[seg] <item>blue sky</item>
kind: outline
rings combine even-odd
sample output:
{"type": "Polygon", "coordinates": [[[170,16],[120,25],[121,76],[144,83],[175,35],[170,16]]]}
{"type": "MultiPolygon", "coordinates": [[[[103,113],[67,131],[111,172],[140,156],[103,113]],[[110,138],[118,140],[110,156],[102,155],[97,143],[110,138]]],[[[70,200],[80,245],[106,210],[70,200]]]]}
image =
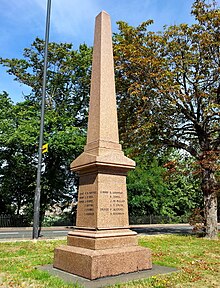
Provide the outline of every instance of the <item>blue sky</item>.
{"type": "MultiPolygon", "coordinates": [[[[193,19],[190,13],[193,0],[52,0],[51,14],[50,41],[61,42],[69,42],[73,43],[74,50],[78,48],[79,44],[84,43],[91,45],[93,44],[94,23],[95,17],[100,11],[104,10],[110,14],[112,22],[112,28],[113,32],[117,32],[117,28],[116,21],[122,20],[127,22],[131,25],[136,26],[149,19],[154,19],[154,24],[149,28],[155,31],[162,30],[164,24],[169,25],[183,23],[192,23],[193,19]]],[[[45,29],[46,5],[48,0],[0,0],[0,36],[1,40],[0,51],[0,56],[4,58],[22,58],[23,49],[30,46],[36,37],[44,39],[45,29]]],[[[0,66],[0,92],[7,91],[14,102],[23,101],[23,95],[29,92],[29,88],[14,81],[12,76],[7,75],[6,70],[0,66]]]]}

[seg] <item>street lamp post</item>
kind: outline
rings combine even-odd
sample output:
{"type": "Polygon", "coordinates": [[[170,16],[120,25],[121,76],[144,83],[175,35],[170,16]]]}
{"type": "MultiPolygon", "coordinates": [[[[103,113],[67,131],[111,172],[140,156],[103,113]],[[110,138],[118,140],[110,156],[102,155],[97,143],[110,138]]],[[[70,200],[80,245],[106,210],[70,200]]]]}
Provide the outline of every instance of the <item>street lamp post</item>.
{"type": "Polygon", "coordinates": [[[39,141],[38,158],[37,175],[36,188],[34,202],[34,209],[33,230],[33,239],[38,239],[39,235],[39,229],[40,207],[40,200],[41,188],[40,184],[41,180],[41,176],[42,156],[43,134],[44,130],[44,117],[45,105],[46,89],[47,67],[48,44],[49,40],[50,17],[51,5],[51,0],[47,0],[47,9],[46,24],[45,39],[44,60],[43,82],[42,93],[41,115],[40,132],[39,141]]]}

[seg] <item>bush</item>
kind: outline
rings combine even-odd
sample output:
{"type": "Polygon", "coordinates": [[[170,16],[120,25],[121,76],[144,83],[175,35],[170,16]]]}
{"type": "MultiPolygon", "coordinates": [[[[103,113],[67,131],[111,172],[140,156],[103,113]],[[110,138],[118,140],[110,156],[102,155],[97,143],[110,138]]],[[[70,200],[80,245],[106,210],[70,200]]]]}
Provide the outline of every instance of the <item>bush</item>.
{"type": "Polygon", "coordinates": [[[58,226],[71,226],[75,225],[76,219],[75,214],[71,213],[64,213],[64,214],[52,216],[45,216],[43,221],[42,224],[43,227],[58,226]]]}

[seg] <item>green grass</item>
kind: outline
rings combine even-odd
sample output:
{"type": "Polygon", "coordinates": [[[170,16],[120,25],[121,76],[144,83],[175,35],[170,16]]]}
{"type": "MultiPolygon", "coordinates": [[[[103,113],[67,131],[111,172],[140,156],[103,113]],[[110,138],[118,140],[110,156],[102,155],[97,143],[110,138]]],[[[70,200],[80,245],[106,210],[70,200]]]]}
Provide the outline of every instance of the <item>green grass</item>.
{"type": "MultiPolygon", "coordinates": [[[[220,287],[220,240],[210,240],[188,236],[161,235],[159,236],[147,236],[139,238],[139,245],[147,247],[151,249],[153,254],[153,263],[156,264],[178,268],[179,271],[171,274],[154,276],[148,279],[130,282],[125,284],[119,284],[110,287],[155,287],[159,288],[166,287],[192,287],[199,288],[220,287]]],[[[51,240],[45,241],[32,242],[34,241],[20,242],[0,243],[0,287],[15,288],[26,287],[41,288],[45,287],[54,288],[79,287],[81,286],[66,283],[60,279],[46,272],[36,269],[36,266],[44,265],[53,263],[54,248],[67,242],[63,240],[51,240]]]]}
{"type": "Polygon", "coordinates": [[[81,287],[78,285],[71,285],[66,283],[60,279],[56,277],[52,276],[49,273],[39,270],[35,267],[39,266],[53,263],[54,248],[62,244],[66,244],[66,241],[52,241],[40,241],[36,242],[32,241],[3,243],[0,243],[0,287],[15,288],[25,287],[26,288],[32,287],[36,288],[51,287],[60,287],[64,288],[71,287],[81,287]]]}

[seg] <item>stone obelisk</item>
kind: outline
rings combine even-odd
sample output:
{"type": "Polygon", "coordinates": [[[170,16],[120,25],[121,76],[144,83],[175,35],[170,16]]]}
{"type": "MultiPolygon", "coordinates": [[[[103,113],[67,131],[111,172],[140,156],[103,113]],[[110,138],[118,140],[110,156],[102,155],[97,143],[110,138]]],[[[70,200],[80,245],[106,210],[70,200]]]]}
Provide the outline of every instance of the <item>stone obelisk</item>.
{"type": "Polygon", "coordinates": [[[58,247],[55,251],[54,267],[89,279],[94,279],[107,276],[138,271],[152,268],[151,257],[151,253],[149,249],[137,246],[137,234],[129,229],[126,184],[126,178],[127,172],[135,167],[135,162],[125,156],[119,143],[117,113],[115,90],[111,24],[109,15],[103,11],[96,17],[91,84],[89,114],[87,139],[87,143],[82,154],[71,163],[71,170],[79,172],[79,189],[76,228],[68,234],[67,241],[67,246],[58,247]]]}

